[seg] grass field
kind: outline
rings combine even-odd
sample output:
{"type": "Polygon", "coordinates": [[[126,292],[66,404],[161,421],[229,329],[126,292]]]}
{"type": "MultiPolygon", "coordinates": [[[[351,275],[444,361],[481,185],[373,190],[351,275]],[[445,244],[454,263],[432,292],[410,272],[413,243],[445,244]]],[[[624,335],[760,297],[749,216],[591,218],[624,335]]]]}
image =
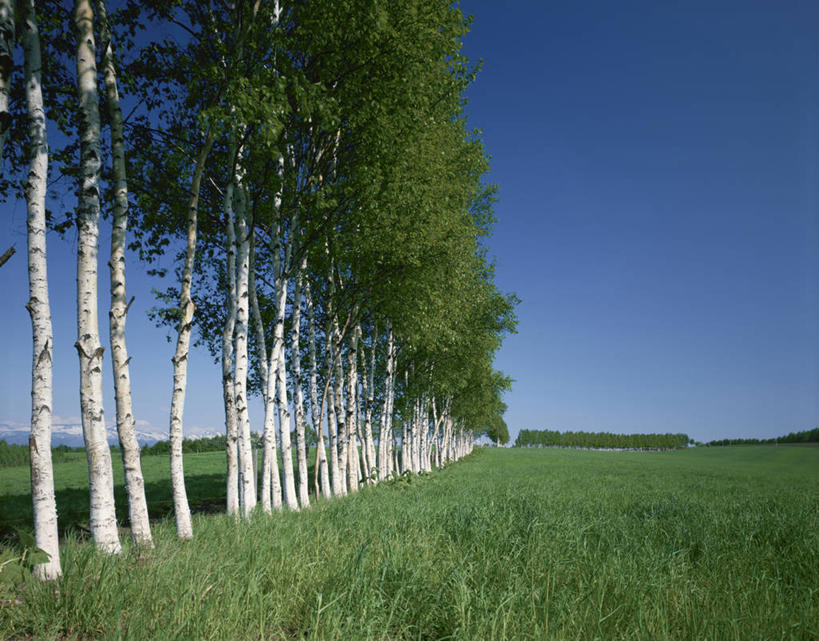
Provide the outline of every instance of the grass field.
{"type": "MultiPolygon", "coordinates": [[[[438,473],[381,485],[345,499],[329,501],[304,512],[256,517],[246,524],[221,515],[197,515],[194,542],[177,543],[171,520],[160,521],[155,528],[156,548],[151,558],[137,558],[127,552],[120,558],[107,558],[70,536],[63,551],[64,577],[57,588],[32,581],[19,588],[16,603],[0,607],[0,638],[91,639],[419,639],[583,639],[819,639],[819,449],[761,446],[654,453],[600,452],[552,450],[484,450],[438,473]]],[[[193,504],[219,503],[224,455],[216,453],[185,457],[193,504]]],[[[27,509],[27,469],[0,469],[0,519],[3,523],[27,509]]],[[[61,512],[85,490],[83,465],[57,469],[61,512]]],[[[167,497],[167,461],[144,459],[150,496],[167,497]]]]}

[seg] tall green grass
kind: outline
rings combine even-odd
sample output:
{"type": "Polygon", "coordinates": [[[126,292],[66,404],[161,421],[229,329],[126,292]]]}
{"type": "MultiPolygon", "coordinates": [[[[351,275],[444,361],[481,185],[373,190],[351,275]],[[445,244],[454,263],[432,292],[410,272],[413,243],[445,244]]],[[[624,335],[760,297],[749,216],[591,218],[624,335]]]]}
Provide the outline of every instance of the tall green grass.
{"type": "Polygon", "coordinates": [[[247,524],[222,515],[195,517],[195,541],[176,542],[171,521],[156,527],[156,549],[148,559],[129,552],[116,559],[96,553],[90,545],[69,539],[64,546],[64,577],[57,586],[30,582],[18,588],[18,601],[0,607],[0,638],[20,636],[49,639],[463,639],[807,639],[819,637],[819,449],[748,447],[659,453],[594,452],[550,450],[484,450],[438,473],[381,485],[345,499],[324,502],[302,513],[259,514],[247,524]]]}

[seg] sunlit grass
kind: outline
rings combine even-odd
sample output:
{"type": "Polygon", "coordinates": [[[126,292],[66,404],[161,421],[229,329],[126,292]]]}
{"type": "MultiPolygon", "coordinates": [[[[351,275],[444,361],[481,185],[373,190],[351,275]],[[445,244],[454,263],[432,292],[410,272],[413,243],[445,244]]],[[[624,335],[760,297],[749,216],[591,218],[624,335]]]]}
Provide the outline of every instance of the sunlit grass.
{"type": "MultiPolygon", "coordinates": [[[[433,475],[386,484],[345,499],[326,502],[301,513],[256,516],[249,524],[221,515],[195,517],[195,541],[176,542],[171,521],[156,526],[156,548],[150,559],[139,559],[127,552],[120,558],[104,558],[88,544],[69,539],[63,549],[64,577],[57,589],[32,582],[20,588],[21,604],[0,608],[0,637],[139,639],[617,639],[807,639],[819,636],[819,448],[747,447],[660,453],[619,453],[548,450],[487,450],[433,475]]],[[[207,454],[201,455],[216,475],[224,460],[207,454]]]]}

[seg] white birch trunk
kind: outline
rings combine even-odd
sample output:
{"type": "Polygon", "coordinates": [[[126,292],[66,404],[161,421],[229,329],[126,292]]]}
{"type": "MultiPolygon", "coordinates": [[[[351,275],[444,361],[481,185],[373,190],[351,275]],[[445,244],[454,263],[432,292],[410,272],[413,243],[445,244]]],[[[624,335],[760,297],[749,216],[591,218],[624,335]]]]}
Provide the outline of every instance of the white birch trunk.
{"type": "Polygon", "coordinates": [[[249,309],[249,256],[250,242],[247,221],[248,210],[245,193],[237,173],[234,192],[238,205],[236,214],[237,222],[237,243],[238,247],[236,295],[237,305],[235,336],[235,378],[234,382],[235,402],[239,432],[238,437],[240,497],[240,513],[243,518],[248,518],[256,504],[256,489],[250,426],[247,402],[248,351],[249,309]]]}
{"type": "MultiPolygon", "coordinates": [[[[23,33],[22,37],[25,54],[25,87],[27,103],[30,168],[26,185],[29,300],[26,306],[31,317],[33,342],[32,373],[32,401],[30,447],[30,473],[36,545],[49,555],[49,560],[34,567],[35,576],[42,580],[53,580],[61,575],[57,516],[51,455],[52,403],[52,366],[53,338],[47,275],[45,198],[47,185],[48,151],[46,124],[41,85],[41,59],[39,35],[33,0],[26,0],[22,5],[23,33]]],[[[12,10],[11,6],[0,5],[0,11],[12,10]]]]}
{"type": "MultiPolygon", "coordinates": [[[[299,506],[296,494],[292,455],[290,427],[290,414],[287,395],[286,362],[283,343],[283,326],[282,328],[282,337],[276,373],[279,418],[283,473],[283,489],[285,506],[292,510],[298,510],[299,506]]],[[[286,298],[286,280],[281,284],[286,298]]]]}
{"type": "Polygon", "coordinates": [[[333,351],[329,346],[328,340],[328,348],[330,352],[327,356],[328,382],[329,388],[327,393],[328,415],[328,446],[331,476],[332,490],[334,496],[339,496],[343,495],[343,482],[338,463],[337,448],[338,450],[338,423],[335,405],[335,396],[332,370],[331,366],[333,355],[333,351]]]}
{"type": "Polygon", "coordinates": [[[193,539],[191,515],[185,487],[182,447],[184,405],[186,393],[188,357],[195,305],[191,297],[192,281],[195,256],[198,219],[198,207],[202,177],[204,173],[205,165],[214,141],[213,129],[209,129],[196,161],[188,205],[186,254],[182,275],[179,308],[179,320],[176,350],[172,358],[173,368],[173,389],[171,402],[169,431],[170,451],[170,474],[177,533],[180,539],[193,539]]]}
{"type": "MultiPolygon", "coordinates": [[[[368,385],[366,396],[366,403],[364,424],[365,438],[367,445],[367,451],[370,470],[370,475],[376,483],[378,479],[378,459],[376,453],[372,428],[373,411],[375,387],[375,366],[376,346],[378,338],[377,331],[374,328],[370,353],[370,361],[368,385]]],[[[365,377],[367,375],[365,366],[365,377]]]]}
{"type": "Polygon", "coordinates": [[[281,232],[277,230],[277,246],[274,251],[274,272],[276,279],[276,315],[274,325],[274,334],[269,366],[269,382],[268,386],[269,402],[276,400],[279,418],[282,472],[282,487],[284,498],[284,505],[289,509],[298,510],[293,470],[290,431],[290,416],[287,398],[286,370],[284,348],[284,324],[287,296],[287,283],[286,272],[290,249],[289,242],[283,259],[280,254],[281,232]]]}
{"type": "Polygon", "coordinates": [[[426,471],[426,453],[428,422],[426,400],[421,400],[419,407],[418,438],[419,442],[418,448],[419,452],[419,471],[422,472],[426,471]]]}
{"type": "Polygon", "coordinates": [[[393,466],[392,448],[393,439],[391,423],[391,401],[392,381],[394,373],[394,337],[391,327],[388,330],[387,355],[385,381],[385,393],[381,415],[379,439],[379,478],[383,480],[392,476],[393,466]]]}
{"type": "Polygon", "coordinates": [[[102,359],[104,348],[100,345],[97,292],[100,206],[99,178],[101,154],[93,14],[90,0],[76,0],[74,10],[74,21],[77,43],[76,67],[79,104],[79,125],[81,160],[81,181],[78,197],[78,228],[77,297],[78,340],[75,345],[79,354],[81,415],[89,469],[90,503],[90,526],[96,545],[104,551],[117,554],[121,552],[114,505],[113,476],[109,446],[107,442],[102,399],[102,359]]]}
{"type": "MultiPolygon", "coordinates": [[[[221,358],[223,395],[225,411],[226,443],[226,508],[229,515],[239,514],[238,430],[238,420],[235,403],[234,374],[235,361],[234,354],[234,342],[236,315],[236,245],[233,206],[233,196],[234,186],[231,178],[226,186],[223,207],[226,223],[227,251],[226,286],[227,312],[222,337],[222,353],[221,358]]],[[[234,156],[232,145],[230,157],[234,156]]]]}
{"type": "Polygon", "coordinates": [[[360,455],[357,457],[360,462],[359,477],[359,483],[365,481],[368,485],[372,483],[369,461],[369,449],[366,442],[363,410],[362,405],[366,404],[366,363],[364,363],[362,374],[360,375],[361,385],[356,387],[356,434],[358,439],[360,455]]]}
{"type": "Polygon", "coordinates": [[[416,401],[416,418],[413,422],[413,470],[417,475],[421,470],[421,450],[422,430],[421,426],[422,414],[422,404],[420,400],[416,401]]]}
{"type": "Polygon", "coordinates": [[[357,377],[357,350],[358,340],[357,331],[354,330],[350,338],[350,343],[348,351],[348,369],[347,398],[346,414],[347,434],[347,480],[349,492],[354,492],[358,490],[359,478],[358,470],[359,466],[358,459],[358,449],[356,441],[356,399],[357,377]]]}
{"type": "Polygon", "coordinates": [[[401,450],[401,474],[404,474],[411,469],[410,456],[411,449],[409,441],[409,431],[407,425],[407,418],[405,417],[402,421],[402,437],[401,450]]]}
{"type": "MultiPolygon", "coordinates": [[[[308,280],[305,285],[305,300],[310,328],[309,341],[311,413],[313,427],[317,436],[317,451],[314,472],[314,478],[320,477],[321,493],[324,498],[329,498],[331,494],[328,466],[324,443],[322,419],[318,401],[318,377],[317,366],[315,314],[313,306],[310,284],[308,280]]],[[[319,487],[315,481],[315,490],[318,497],[319,487]]]]}
{"type": "Polygon", "coordinates": [[[298,471],[298,499],[302,508],[309,506],[308,470],[307,451],[305,433],[306,429],[304,407],[304,402],[301,379],[301,357],[300,338],[301,298],[303,283],[303,274],[306,269],[306,259],[304,259],[300,266],[295,279],[295,289],[293,301],[291,338],[293,402],[294,406],[298,471]]]}
{"type": "MultiPolygon", "coordinates": [[[[11,75],[14,67],[13,56],[15,45],[15,0],[0,0],[0,169],[2,165],[3,154],[5,142],[11,123],[11,116],[8,110],[9,103],[11,75]]],[[[26,83],[31,77],[31,73],[26,70],[26,83]]],[[[21,3],[21,7],[28,7],[30,3],[26,0],[26,2],[21,3]]],[[[38,34],[35,21],[35,34],[38,34]]],[[[37,46],[39,50],[39,35],[37,46]]],[[[38,66],[37,73],[41,73],[38,66]]],[[[33,13],[31,19],[35,20],[33,13]]]]}
{"type": "Polygon", "coordinates": [[[359,420],[359,438],[362,444],[362,459],[365,479],[368,485],[377,482],[377,463],[374,457],[371,426],[371,407],[372,403],[371,378],[371,369],[367,367],[367,358],[366,349],[362,342],[361,348],[362,366],[359,420]]]}
{"type": "Polygon", "coordinates": [[[259,367],[262,381],[262,392],[265,412],[263,434],[263,443],[260,499],[263,511],[270,514],[273,509],[280,510],[282,506],[281,488],[278,455],[278,447],[275,429],[275,396],[271,395],[271,387],[267,349],[255,285],[255,248],[251,238],[251,264],[249,284],[250,301],[255,325],[259,367]]]}
{"type": "Polygon", "coordinates": [[[347,436],[348,432],[344,405],[342,352],[341,339],[338,324],[334,320],[334,341],[336,345],[335,362],[335,398],[337,425],[337,443],[338,451],[334,453],[338,461],[338,466],[341,494],[346,495],[349,490],[347,479],[347,436]]]}
{"type": "Polygon", "coordinates": [[[326,370],[328,413],[328,444],[332,489],[333,495],[340,496],[345,495],[345,485],[341,468],[339,464],[339,424],[336,409],[336,400],[335,385],[333,379],[333,365],[335,357],[335,338],[330,329],[331,325],[328,322],[327,341],[326,370]]]}
{"type": "MultiPolygon", "coordinates": [[[[339,423],[339,416],[336,411],[337,401],[336,387],[334,377],[336,359],[340,360],[340,352],[338,355],[336,350],[340,347],[337,339],[338,325],[333,306],[334,302],[335,288],[332,263],[328,273],[329,296],[329,307],[326,331],[326,393],[328,401],[328,445],[330,464],[331,480],[333,495],[342,496],[346,494],[346,486],[343,469],[340,463],[340,439],[344,436],[340,433],[344,426],[339,423]]],[[[339,405],[338,412],[344,411],[339,405]]]]}
{"type": "Polygon", "coordinates": [[[113,166],[114,194],[111,252],[109,263],[111,290],[111,308],[109,314],[109,328],[115,391],[117,429],[122,456],[132,538],[137,547],[153,548],[140,456],[140,447],[135,433],[131,391],[129,361],[125,333],[127,313],[130,305],[127,301],[125,265],[125,241],[128,213],[128,197],[122,116],[106,9],[104,0],[97,0],[97,5],[103,51],[104,76],[111,131],[113,166]]]}
{"type": "MultiPolygon", "coordinates": [[[[282,496],[278,456],[277,440],[275,430],[275,377],[266,370],[264,386],[264,406],[265,410],[263,438],[263,447],[261,501],[263,509],[266,513],[270,513],[273,509],[280,510],[282,506],[282,496]]],[[[267,359],[267,353],[260,354],[260,358],[267,359]]],[[[264,350],[263,344],[260,349],[264,350]]]]}
{"type": "MultiPolygon", "coordinates": [[[[251,313],[255,330],[257,349],[259,357],[258,361],[261,378],[261,388],[263,399],[266,403],[266,395],[268,375],[266,355],[266,346],[263,322],[261,316],[256,288],[255,269],[255,231],[250,237],[249,275],[248,286],[251,313]]],[[[254,471],[254,482],[256,486],[257,501],[260,500],[260,491],[258,483],[258,473],[254,471]]],[[[256,470],[257,455],[254,450],[253,457],[254,470],[256,470]]]]}

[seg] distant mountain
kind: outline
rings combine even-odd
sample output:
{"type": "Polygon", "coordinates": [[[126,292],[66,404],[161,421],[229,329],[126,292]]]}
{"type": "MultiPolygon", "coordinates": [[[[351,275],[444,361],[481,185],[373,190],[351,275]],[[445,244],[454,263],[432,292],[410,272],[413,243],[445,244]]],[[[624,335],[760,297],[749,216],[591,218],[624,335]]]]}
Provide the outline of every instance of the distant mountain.
{"type": "MultiPolygon", "coordinates": [[[[81,425],[78,420],[69,419],[65,420],[56,416],[52,426],[52,446],[64,445],[75,447],[84,445],[81,425]]],[[[27,444],[30,432],[29,426],[7,421],[0,421],[0,440],[4,440],[10,444],[27,444]]],[[[163,433],[143,420],[143,425],[137,424],[136,429],[136,436],[140,445],[152,444],[156,442],[168,439],[167,432],[163,433]]],[[[108,441],[110,445],[119,445],[116,427],[112,425],[107,428],[108,441]]],[[[202,433],[195,436],[212,436],[212,433],[202,433]]]]}

